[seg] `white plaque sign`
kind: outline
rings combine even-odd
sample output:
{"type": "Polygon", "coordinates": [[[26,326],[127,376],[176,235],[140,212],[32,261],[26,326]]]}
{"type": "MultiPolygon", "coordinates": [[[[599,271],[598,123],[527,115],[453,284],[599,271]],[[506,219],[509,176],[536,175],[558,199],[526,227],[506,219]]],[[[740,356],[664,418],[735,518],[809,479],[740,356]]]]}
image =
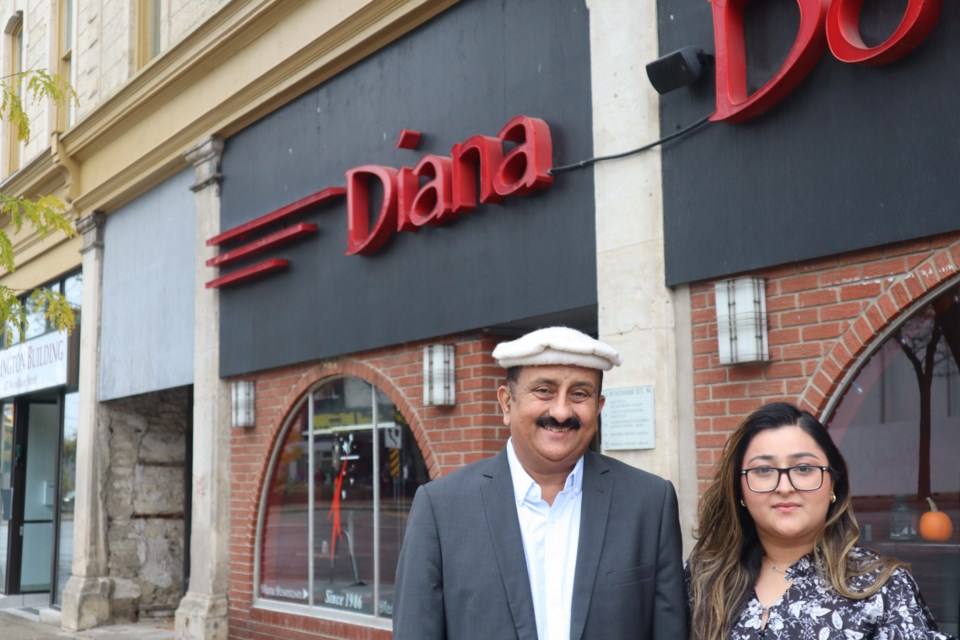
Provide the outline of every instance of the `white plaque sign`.
{"type": "Polygon", "coordinates": [[[50,332],[11,347],[0,352],[0,398],[6,398],[66,384],[68,373],[68,351],[69,337],[66,331],[50,332]]]}
{"type": "Polygon", "coordinates": [[[654,385],[607,389],[602,392],[606,399],[602,414],[602,439],[601,444],[603,450],[618,450],[651,449],[655,447],[654,385]]]}

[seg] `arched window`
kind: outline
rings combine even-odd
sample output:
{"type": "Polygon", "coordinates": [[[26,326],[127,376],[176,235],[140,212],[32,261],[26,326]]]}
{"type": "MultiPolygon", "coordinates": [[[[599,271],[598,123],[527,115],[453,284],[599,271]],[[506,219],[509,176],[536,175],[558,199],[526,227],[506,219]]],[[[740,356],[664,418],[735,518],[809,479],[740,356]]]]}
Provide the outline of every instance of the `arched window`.
{"type": "Polygon", "coordinates": [[[849,464],[855,508],[865,546],[907,560],[940,624],[956,635],[960,606],[960,541],[956,526],[960,512],[960,324],[960,285],[955,285],[930,300],[884,336],[844,389],[826,424],[849,464]],[[918,530],[918,518],[929,509],[926,498],[932,496],[940,510],[948,512],[955,526],[953,534],[947,541],[924,540],[918,530]]]}
{"type": "Polygon", "coordinates": [[[360,378],[342,377],[327,381],[310,391],[293,412],[273,453],[269,478],[263,496],[259,533],[256,585],[258,604],[268,606],[293,603],[311,608],[328,617],[338,617],[337,611],[383,618],[392,616],[394,575],[410,505],[416,489],[428,480],[426,465],[405,419],[385,394],[360,378]]]}

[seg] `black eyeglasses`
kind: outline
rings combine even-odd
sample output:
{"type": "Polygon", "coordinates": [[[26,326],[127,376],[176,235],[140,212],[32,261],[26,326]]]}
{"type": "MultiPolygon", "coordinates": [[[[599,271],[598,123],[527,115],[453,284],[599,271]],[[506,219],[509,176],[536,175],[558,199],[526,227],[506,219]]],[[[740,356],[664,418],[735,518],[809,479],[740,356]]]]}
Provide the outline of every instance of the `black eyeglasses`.
{"type": "Polygon", "coordinates": [[[786,473],[791,484],[797,491],[814,491],[821,488],[823,484],[824,473],[832,468],[828,466],[817,466],[805,464],[787,468],[779,468],[764,466],[740,470],[740,475],[745,476],[748,488],[753,492],[760,493],[773,492],[780,483],[781,476],[786,473]]]}

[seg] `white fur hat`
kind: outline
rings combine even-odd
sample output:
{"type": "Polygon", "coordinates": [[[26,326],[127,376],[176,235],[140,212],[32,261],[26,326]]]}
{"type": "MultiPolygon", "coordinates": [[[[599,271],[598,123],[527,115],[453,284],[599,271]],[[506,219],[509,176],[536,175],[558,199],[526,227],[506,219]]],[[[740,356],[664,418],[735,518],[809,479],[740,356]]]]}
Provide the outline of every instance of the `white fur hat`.
{"type": "Polygon", "coordinates": [[[492,355],[502,367],[552,365],[569,365],[606,371],[621,364],[621,357],[614,348],[607,344],[569,327],[558,326],[536,330],[512,341],[501,343],[494,349],[492,355]]]}

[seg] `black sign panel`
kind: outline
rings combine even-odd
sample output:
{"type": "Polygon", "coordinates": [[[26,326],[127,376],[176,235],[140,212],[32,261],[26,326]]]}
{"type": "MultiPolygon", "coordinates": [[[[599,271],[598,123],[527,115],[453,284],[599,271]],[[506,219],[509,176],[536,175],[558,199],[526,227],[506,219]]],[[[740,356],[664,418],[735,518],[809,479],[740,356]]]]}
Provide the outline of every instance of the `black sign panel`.
{"type": "MultiPolygon", "coordinates": [[[[329,186],[344,186],[346,170],[365,164],[412,167],[427,153],[449,156],[453,145],[477,134],[493,136],[513,117],[520,114],[546,120],[552,133],[555,166],[589,157],[592,147],[588,14],[583,0],[525,0],[516,3],[469,0],[460,3],[394,43],[228,140],[222,162],[222,229],[229,230],[329,186]],[[402,128],[424,132],[417,150],[397,149],[394,145],[402,128]]],[[[227,376],[467,330],[505,325],[529,318],[595,308],[597,299],[593,171],[563,173],[547,188],[525,197],[509,197],[499,204],[484,204],[450,223],[396,234],[375,254],[347,256],[346,198],[324,202],[290,221],[316,224],[319,232],[257,257],[288,259],[287,270],[221,290],[221,375],[227,376]]]]}
{"type": "MultiPolygon", "coordinates": [[[[960,180],[956,179],[960,160],[960,89],[954,79],[960,76],[960,4],[946,1],[933,32],[919,47],[897,62],[875,68],[841,63],[828,51],[800,86],[765,114],[741,124],[713,123],[663,148],[664,215],[667,284],[675,284],[711,278],[959,230],[960,180]]],[[[754,89],[778,71],[796,35],[800,17],[796,2],[749,2],[745,22],[748,81],[754,89]]],[[[705,1],[659,0],[659,28],[662,54],[688,45],[714,52],[711,4],[705,1]]],[[[662,98],[661,128],[664,135],[715,111],[713,67],[699,84],[669,93],[662,98]]],[[[867,46],[882,43],[898,26],[907,2],[882,0],[864,3],[860,24],[867,46]]]]}

